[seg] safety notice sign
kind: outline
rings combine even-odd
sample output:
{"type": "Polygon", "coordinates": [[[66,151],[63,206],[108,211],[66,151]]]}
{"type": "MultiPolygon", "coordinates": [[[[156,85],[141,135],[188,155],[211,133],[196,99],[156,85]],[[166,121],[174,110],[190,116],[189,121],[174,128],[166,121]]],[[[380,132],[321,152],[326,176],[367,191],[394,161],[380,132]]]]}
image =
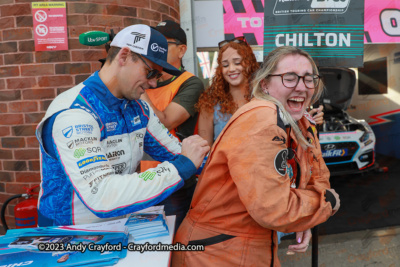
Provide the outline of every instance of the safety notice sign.
{"type": "Polygon", "coordinates": [[[69,50],[68,49],[67,24],[66,19],[66,2],[32,2],[32,9],[33,23],[35,46],[35,51],[69,50]]]}

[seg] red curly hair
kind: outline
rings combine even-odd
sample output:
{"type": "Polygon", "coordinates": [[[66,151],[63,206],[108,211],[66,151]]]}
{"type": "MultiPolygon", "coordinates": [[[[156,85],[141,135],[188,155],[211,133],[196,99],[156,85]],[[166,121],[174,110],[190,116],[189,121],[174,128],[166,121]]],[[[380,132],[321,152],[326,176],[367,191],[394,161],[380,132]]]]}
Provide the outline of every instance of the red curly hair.
{"type": "Polygon", "coordinates": [[[253,74],[259,67],[254,54],[250,46],[245,43],[240,43],[230,42],[221,48],[217,59],[218,65],[216,69],[215,74],[212,80],[212,83],[206,91],[202,93],[196,106],[197,110],[203,110],[210,113],[214,112],[214,106],[218,103],[220,104],[221,108],[220,112],[233,114],[237,110],[238,106],[233,100],[233,98],[229,90],[229,83],[224,78],[222,72],[222,66],[221,62],[223,53],[229,48],[235,49],[242,58],[241,64],[243,67],[243,72],[244,76],[247,80],[246,85],[246,92],[245,99],[250,102],[251,94],[250,81],[253,74]]]}

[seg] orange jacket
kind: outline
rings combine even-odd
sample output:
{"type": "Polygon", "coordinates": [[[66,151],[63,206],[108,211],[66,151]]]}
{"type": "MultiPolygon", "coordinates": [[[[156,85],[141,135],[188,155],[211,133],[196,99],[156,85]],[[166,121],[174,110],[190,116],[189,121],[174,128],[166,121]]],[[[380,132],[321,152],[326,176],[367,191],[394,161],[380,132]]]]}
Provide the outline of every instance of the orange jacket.
{"type": "MultiPolygon", "coordinates": [[[[188,79],[194,75],[186,70],[172,82],[167,85],[155,89],[147,90],[146,92],[155,107],[159,110],[164,111],[169,104],[170,104],[177,93],[182,84],[188,79]]],[[[142,160],[141,163],[140,168],[142,172],[152,168],[156,167],[160,162],[152,160],[142,160]]],[[[180,140],[180,139],[176,134],[176,129],[171,129],[169,132],[180,140]]]]}
{"type": "MultiPolygon", "coordinates": [[[[297,188],[291,188],[291,182],[285,168],[288,137],[282,121],[277,113],[277,108],[272,102],[254,99],[236,112],[213,145],[210,155],[197,185],[189,212],[177,233],[175,241],[187,244],[211,244],[202,252],[173,252],[173,266],[280,266],[277,256],[277,236],[275,231],[288,232],[304,231],[327,220],[332,214],[332,205],[324,200],[325,189],[330,188],[329,172],[323,160],[318,140],[308,120],[304,117],[298,122],[300,129],[312,146],[304,150],[299,145],[296,152],[299,161],[297,188]]],[[[294,144],[298,144],[295,135],[291,133],[294,144]]]]}

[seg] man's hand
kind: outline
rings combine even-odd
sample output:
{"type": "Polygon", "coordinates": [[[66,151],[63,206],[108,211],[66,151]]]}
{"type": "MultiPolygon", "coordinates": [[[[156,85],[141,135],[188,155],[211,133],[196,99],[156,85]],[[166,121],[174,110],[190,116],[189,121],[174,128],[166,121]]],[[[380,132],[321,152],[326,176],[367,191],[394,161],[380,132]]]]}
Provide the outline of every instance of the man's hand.
{"type": "Polygon", "coordinates": [[[309,228],[308,230],[307,230],[303,232],[296,232],[296,240],[298,244],[294,245],[289,245],[288,248],[287,255],[292,255],[296,253],[302,253],[306,252],[309,246],[309,243],[312,236],[311,231],[309,228]]]}
{"type": "Polygon", "coordinates": [[[210,150],[210,146],[209,146],[207,141],[199,136],[200,135],[194,135],[184,139],[182,142],[182,146],[181,155],[183,155],[190,159],[196,167],[198,169],[200,166],[205,156],[208,152],[210,150]]]}

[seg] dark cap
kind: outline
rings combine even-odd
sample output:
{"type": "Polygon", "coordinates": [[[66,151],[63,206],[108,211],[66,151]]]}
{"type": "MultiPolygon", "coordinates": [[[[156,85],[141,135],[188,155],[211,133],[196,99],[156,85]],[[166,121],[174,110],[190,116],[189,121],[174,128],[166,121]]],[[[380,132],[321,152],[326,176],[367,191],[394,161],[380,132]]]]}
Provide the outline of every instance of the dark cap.
{"type": "Polygon", "coordinates": [[[179,24],[173,21],[169,20],[166,20],[160,23],[154,28],[168,38],[172,38],[177,40],[183,44],[187,44],[186,34],[179,24]]]}

